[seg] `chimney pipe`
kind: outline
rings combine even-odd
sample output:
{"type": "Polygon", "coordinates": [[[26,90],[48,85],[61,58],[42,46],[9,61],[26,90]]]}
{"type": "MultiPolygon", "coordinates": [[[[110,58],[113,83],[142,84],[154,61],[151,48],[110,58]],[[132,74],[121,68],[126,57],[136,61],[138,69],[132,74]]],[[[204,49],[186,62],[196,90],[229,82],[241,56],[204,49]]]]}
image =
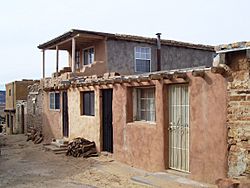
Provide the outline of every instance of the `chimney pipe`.
{"type": "Polygon", "coordinates": [[[161,40],[160,35],[161,37],[161,33],[156,33],[157,37],[157,71],[160,71],[161,69],[161,40]]]}

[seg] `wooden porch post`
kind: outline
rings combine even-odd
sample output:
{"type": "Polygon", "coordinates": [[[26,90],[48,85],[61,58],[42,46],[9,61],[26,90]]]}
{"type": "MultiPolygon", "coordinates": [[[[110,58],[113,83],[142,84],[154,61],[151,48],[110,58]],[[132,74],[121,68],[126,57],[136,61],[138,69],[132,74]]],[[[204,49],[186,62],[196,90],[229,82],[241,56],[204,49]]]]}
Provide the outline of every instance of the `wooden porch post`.
{"type": "Polygon", "coordinates": [[[43,56],[43,61],[42,59],[43,63],[43,78],[45,78],[45,50],[44,49],[42,50],[43,56]]]}
{"type": "Polygon", "coordinates": [[[75,38],[72,38],[72,72],[75,73],[75,38]]]}
{"type": "Polygon", "coordinates": [[[56,76],[58,76],[58,72],[59,62],[59,49],[57,45],[56,48],[56,76]]]}

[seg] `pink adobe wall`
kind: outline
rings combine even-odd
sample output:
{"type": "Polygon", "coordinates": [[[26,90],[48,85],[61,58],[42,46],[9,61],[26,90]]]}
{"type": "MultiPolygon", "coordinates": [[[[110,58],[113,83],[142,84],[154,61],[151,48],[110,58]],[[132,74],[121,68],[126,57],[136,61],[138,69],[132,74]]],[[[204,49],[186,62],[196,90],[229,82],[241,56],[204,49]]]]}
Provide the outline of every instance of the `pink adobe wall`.
{"type": "MultiPolygon", "coordinates": [[[[193,77],[190,72],[189,75],[190,115],[190,172],[189,177],[196,180],[213,183],[216,179],[226,177],[227,165],[227,144],[226,111],[227,102],[226,99],[226,81],[222,76],[207,72],[205,78],[193,77]]],[[[133,166],[151,171],[160,171],[168,169],[168,116],[167,85],[173,82],[167,81],[163,85],[163,81],[154,81],[156,93],[156,123],[138,122],[131,122],[132,96],[128,86],[120,85],[115,85],[113,93],[113,113],[114,145],[114,157],[118,160],[133,166]]]]}

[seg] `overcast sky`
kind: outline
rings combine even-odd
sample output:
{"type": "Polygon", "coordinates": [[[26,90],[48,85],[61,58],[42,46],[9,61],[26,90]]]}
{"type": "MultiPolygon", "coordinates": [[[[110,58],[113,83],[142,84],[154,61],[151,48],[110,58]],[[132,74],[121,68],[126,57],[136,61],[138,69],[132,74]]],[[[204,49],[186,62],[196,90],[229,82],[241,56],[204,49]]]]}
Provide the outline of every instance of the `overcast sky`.
{"type": "MultiPolygon", "coordinates": [[[[42,75],[42,55],[40,51],[36,46],[66,32],[73,28],[80,29],[115,33],[140,35],[150,37],[155,37],[155,33],[162,32],[162,38],[197,43],[215,45],[240,41],[246,41],[250,40],[250,15],[249,13],[250,1],[246,0],[150,0],[65,0],[7,0],[1,2],[0,9],[0,54],[1,60],[0,85],[0,89],[4,89],[4,84],[15,80],[26,79],[40,79],[42,75]]],[[[55,69],[55,52],[49,52],[46,57],[46,75],[50,75],[55,69]]],[[[60,61],[60,67],[66,65],[65,61],[60,61]]]]}

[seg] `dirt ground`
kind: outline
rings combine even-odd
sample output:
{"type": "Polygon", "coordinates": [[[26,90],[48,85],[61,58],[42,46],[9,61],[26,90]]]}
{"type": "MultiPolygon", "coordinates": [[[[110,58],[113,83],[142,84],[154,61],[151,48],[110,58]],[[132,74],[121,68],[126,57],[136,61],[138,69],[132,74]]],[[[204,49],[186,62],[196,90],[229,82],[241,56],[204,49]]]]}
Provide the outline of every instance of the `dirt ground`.
{"type": "Polygon", "coordinates": [[[79,187],[83,188],[94,187],[124,187],[139,188],[148,187],[141,184],[137,184],[129,179],[135,175],[141,175],[145,173],[138,170],[130,170],[126,167],[122,168],[122,164],[116,162],[110,158],[105,156],[101,156],[96,158],[87,158],[89,159],[69,157],[62,155],[57,155],[49,151],[44,151],[42,144],[38,145],[33,144],[31,141],[26,142],[26,137],[23,135],[14,135],[8,136],[0,135],[0,146],[1,150],[0,159],[0,187],[16,187],[20,188],[27,187],[34,187],[38,188],[43,187],[79,187]]]}

